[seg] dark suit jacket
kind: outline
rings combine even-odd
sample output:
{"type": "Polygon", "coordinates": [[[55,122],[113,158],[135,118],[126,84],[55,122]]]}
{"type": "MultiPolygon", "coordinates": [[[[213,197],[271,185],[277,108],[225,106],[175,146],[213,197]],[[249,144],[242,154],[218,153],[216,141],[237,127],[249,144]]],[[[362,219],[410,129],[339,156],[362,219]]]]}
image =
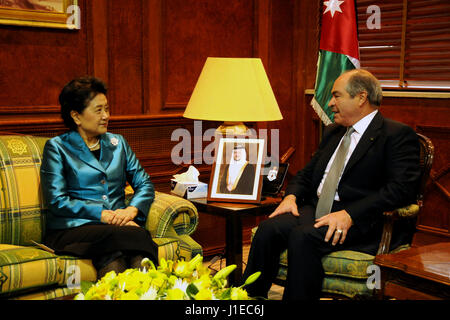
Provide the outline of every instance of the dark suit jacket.
{"type": "MultiPolygon", "coordinates": [[[[361,138],[345,168],[338,187],[338,193],[341,201],[335,201],[334,208],[345,209],[350,215],[355,225],[364,233],[368,232],[381,225],[382,212],[400,207],[414,202],[420,173],[419,164],[419,144],[417,136],[413,129],[401,123],[385,118],[378,112],[361,138]]],[[[285,194],[295,194],[298,204],[317,204],[317,189],[323,176],[326,166],[345,132],[346,128],[334,124],[327,127],[319,147],[311,160],[289,183],[285,194]]]]}

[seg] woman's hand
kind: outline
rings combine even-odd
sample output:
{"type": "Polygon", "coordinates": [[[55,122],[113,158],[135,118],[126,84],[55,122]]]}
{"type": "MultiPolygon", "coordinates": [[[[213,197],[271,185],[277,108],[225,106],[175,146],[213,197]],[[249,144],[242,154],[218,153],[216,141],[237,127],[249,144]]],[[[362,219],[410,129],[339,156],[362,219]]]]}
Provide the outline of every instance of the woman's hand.
{"type": "Polygon", "coordinates": [[[136,207],[130,206],[124,209],[118,209],[114,211],[114,217],[111,221],[111,224],[122,226],[127,225],[127,223],[131,222],[136,217],[138,213],[138,209],[136,207]]]}
{"type": "Polygon", "coordinates": [[[130,221],[124,225],[127,226],[132,226],[139,227],[139,226],[136,222],[132,221],[130,221]]]}
{"type": "Polygon", "coordinates": [[[101,222],[104,223],[108,224],[112,224],[112,221],[115,215],[114,211],[110,210],[103,210],[101,214],[101,222]]]}

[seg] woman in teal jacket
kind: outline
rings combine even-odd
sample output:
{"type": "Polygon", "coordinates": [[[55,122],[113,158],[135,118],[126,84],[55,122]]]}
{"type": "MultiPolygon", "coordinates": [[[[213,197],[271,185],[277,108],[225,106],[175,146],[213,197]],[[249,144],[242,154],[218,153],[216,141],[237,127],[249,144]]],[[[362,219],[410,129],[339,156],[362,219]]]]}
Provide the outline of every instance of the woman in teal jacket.
{"type": "Polygon", "coordinates": [[[106,132],[110,115],[106,94],[107,90],[105,85],[101,80],[91,77],[74,79],[66,85],[59,96],[61,107],[61,115],[69,131],[48,141],[45,146],[41,168],[41,177],[44,197],[48,208],[45,243],[60,254],[69,254],[91,259],[98,272],[98,279],[110,271],[123,272],[127,267],[138,268],[143,257],[147,257],[157,263],[157,246],[153,241],[149,232],[143,227],[152,202],[154,198],[154,189],[149,177],[124,138],[120,135],[106,132]],[[130,204],[126,207],[124,190],[127,180],[135,192],[130,204]]]}

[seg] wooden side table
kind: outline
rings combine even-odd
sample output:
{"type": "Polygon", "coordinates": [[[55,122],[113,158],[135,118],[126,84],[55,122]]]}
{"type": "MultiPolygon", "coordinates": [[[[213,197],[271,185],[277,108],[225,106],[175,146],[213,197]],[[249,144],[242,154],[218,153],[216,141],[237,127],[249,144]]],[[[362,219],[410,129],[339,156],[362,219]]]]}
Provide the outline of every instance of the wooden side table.
{"type": "Polygon", "coordinates": [[[450,242],[442,242],[423,246],[418,246],[393,254],[389,254],[377,255],[374,262],[381,267],[381,296],[394,298],[402,300],[409,300],[450,299],[450,242]]]}
{"type": "Polygon", "coordinates": [[[243,273],[242,262],[242,251],[243,247],[242,234],[242,218],[248,216],[252,216],[268,215],[273,212],[281,201],[281,198],[275,198],[269,197],[257,204],[251,204],[220,202],[208,202],[205,198],[193,199],[189,199],[196,207],[198,211],[216,216],[225,217],[226,223],[226,233],[225,256],[227,265],[236,264],[236,270],[230,274],[229,279],[230,285],[240,285],[239,280],[240,282],[243,273]]]}

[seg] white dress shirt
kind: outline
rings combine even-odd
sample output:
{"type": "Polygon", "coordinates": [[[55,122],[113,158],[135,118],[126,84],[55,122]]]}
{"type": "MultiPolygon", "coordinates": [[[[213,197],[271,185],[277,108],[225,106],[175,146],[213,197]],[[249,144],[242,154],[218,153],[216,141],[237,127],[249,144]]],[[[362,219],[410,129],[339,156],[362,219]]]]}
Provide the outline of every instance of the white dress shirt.
{"type": "MultiPolygon", "coordinates": [[[[378,111],[376,110],[366,116],[353,125],[353,128],[356,130],[350,135],[351,140],[348,152],[345,161],[344,167],[341,173],[344,172],[346,166],[351,156],[362,136],[373,119],[378,111]]],[[[326,168],[322,179],[317,190],[317,196],[320,197],[321,191],[323,187],[323,184],[325,180],[336,155],[337,150],[342,142],[342,138],[341,140],[332,156],[329,161],[326,168]]],[[[337,191],[336,190],[335,199],[337,201],[341,200],[340,199],[337,191]]],[[[340,181],[341,176],[338,180],[340,181]]]]}

